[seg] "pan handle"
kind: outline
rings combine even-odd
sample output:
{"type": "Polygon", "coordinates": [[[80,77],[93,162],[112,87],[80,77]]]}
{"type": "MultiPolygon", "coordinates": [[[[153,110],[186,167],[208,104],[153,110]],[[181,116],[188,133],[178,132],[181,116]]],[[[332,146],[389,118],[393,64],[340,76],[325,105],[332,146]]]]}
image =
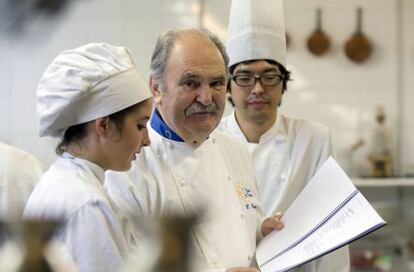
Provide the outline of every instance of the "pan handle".
{"type": "Polygon", "coordinates": [[[357,29],[356,33],[358,34],[362,34],[362,21],[363,11],[361,7],[358,7],[357,10],[357,29]]]}
{"type": "Polygon", "coordinates": [[[316,31],[320,32],[321,30],[322,32],[322,12],[321,8],[317,8],[316,13],[316,31]]]}

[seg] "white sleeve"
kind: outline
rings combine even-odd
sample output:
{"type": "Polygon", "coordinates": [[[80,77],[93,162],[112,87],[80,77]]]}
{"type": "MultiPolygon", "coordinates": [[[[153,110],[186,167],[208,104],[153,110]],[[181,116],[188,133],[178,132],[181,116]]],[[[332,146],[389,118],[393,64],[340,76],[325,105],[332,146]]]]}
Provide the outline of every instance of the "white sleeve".
{"type": "Polygon", "coordinates": [[[62,241],[69,252],[80,271],[96,272],[101,271],[116,271],[122,264],[124,256],[127,252],[127,245],[122,232],[122,228],[112,209],[106,204],[98,201],[94,201],[85,205],[75,212],[64,224],[57,234],[57,238],[62,241]]]}
{"type": "Polygon", "coordinates": [[[124,172],[107,171],[105,174],[105,182],[104,186],[107,192],[118,207],[127,214],[131,213],[135,215],[146,214],[150,214],[149,209],[147,204],[146,206],[146,196],[143,194],[132,180],[131,177],[124,172]]]}

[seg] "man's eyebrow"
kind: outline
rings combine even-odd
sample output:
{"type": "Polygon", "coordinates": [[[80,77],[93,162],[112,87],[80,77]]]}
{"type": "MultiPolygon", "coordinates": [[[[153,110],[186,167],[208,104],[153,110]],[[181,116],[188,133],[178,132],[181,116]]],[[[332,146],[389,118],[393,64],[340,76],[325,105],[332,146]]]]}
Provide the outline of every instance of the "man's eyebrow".
{"type": "Polygon", "coordinates": [[[184,74],[181,76],[181,79],[196,78],[200,78],[200,75],[190,72],[188,72],[184,74]]]}
{"type": "MultiPolygon", "coordinates": [[[[240,68],[235,71],[235,74],[243,73],[244,74],[254,74],[253,72],[247,69],[240,68]]],[[[275,72],[279,72],[279,70],[275,67],[269,67],[271,68],[267,68],[260,73],[275,72]]]]}
{"type": "Polygon", "coordinates": [[[219,75],[215,76],[212,76],[210,80],[216,81],[217,80],[225,81],[227,78],[225,75],[219,75]]]}

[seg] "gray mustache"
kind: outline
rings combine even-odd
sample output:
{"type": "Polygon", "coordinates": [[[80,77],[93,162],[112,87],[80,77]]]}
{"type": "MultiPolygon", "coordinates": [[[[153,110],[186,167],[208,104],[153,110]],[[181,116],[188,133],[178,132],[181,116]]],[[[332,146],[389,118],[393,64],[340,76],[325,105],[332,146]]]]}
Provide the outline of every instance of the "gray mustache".
{"type": "Polygon", "coordinates": [[[218,111],[218,107],[217,107],[216,103],[212,103],[206,106],[203,105],[197,102],[193,103],[187,108],[185,112],[185,116],[188,116],[199,113],[214,113],[218,111]]]}

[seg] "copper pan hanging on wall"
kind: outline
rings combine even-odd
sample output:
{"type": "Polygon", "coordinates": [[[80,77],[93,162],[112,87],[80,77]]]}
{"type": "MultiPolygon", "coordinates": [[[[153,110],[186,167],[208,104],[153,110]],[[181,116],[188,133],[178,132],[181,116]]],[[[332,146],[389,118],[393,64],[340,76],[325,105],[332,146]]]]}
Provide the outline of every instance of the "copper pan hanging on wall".
{"type": "Polygon", "coordinates": [[[346,41],[345,48],[345,52],[347,57],[352,61],[356,63],[362,63],[366,61],[370,56],[373,50],[373,46],[371,42],[365,35],[362,31],[362,8],[357,8],[357,28],[355,33],[346,41]]]}
{"type": "Polygon", "coordinates": [[[308,37],[307,42],[307,46],[310,52],[316,56],[320,56],[324,54],[329,50],[330,46],[330,39],[325,33],[322,28],[322,12],[320,8],[319,7],[316,11],[316,22],[317,22],[315,31],[308,37]]]}

